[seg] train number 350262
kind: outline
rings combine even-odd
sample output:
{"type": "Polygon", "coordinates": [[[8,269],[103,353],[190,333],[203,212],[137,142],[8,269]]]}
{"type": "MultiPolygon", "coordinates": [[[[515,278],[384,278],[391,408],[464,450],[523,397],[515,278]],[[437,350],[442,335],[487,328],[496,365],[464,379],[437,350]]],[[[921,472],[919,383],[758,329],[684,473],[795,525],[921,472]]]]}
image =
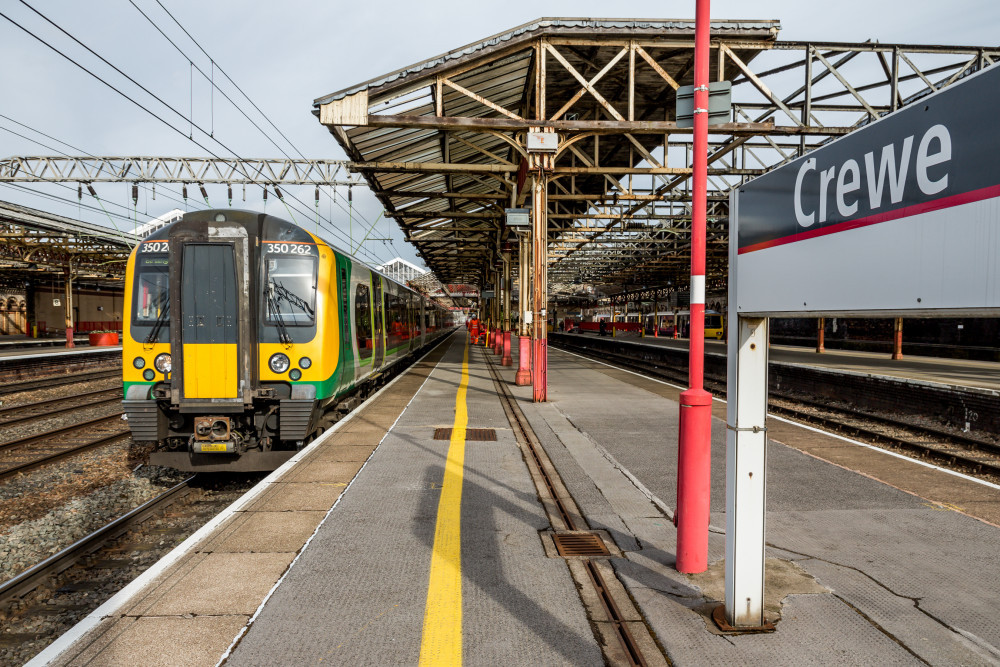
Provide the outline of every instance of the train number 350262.
{"type": "Polygon", "coordinates": [[[313,246],[309,244],[295,243],[266,243],[266,252],[270,254],[288,254],[309,255],[313,254],[313,246]]]}

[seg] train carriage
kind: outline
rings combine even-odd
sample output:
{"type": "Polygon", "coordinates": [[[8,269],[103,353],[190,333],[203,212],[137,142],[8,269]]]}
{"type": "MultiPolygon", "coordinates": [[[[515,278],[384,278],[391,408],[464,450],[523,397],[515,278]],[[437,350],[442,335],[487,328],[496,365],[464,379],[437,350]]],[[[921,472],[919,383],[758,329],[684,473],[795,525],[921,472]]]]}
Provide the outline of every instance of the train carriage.
{"type": "Polygon", "coordinates": [[[123,349],[124,406],[135,444],[150,450],[149,462],[187,470],[269,470],[276,467],[337,418],[338,411],[364,396],[403,360],[450,329],[450,314],[429,300],[373,270],[305,230],[272,216],[249,211],[211,210],[186,214],[180,221],[156,231],[136,247],[128,261],[123,349]]]}

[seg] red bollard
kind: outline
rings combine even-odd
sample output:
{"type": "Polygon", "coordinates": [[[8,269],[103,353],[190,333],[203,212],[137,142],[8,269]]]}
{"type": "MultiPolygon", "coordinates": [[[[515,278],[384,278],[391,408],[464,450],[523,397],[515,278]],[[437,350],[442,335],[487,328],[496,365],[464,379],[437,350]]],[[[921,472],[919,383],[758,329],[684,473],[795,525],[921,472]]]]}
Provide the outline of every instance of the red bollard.
{"type": "Polygon", "coordinates": [[[75,348],[75,343],[73,338],[74,332],[73,327],[69,326],[66,329],[66,341],[65,348],[75,348]]]}
{"type": "Polygon", "coordinates": [[[503,333],[498,327],[494,332],[494,343],[493,348],[494,354],[498,355],[502,355],[503,345],[503,333]]]}
{"type": "Polygon", "coordinates": [[[519,358],[519,364],[517,372],[515,376],[515,384],[518,386],[527,386],[531,384],[530,358],[531,356],[531,342],[529,336],[518,336],[519,358]]]}
{"type": "Polygon", "coordinates": [[[511,332],[507,331],[502,333],[502,354],[501,365],[506,366],[512,366],[511,345],[511,332]]]}
{"type": "Polygon", "coordinates": [[[707,568],[708,531],[710,518],[711,464],[711,444],[710,440],[712,395],[703,389],[690,389],[680,394],[677,507],[673,521],[678,529],[676,570],[685,573],[700,573],[707,568]]]}

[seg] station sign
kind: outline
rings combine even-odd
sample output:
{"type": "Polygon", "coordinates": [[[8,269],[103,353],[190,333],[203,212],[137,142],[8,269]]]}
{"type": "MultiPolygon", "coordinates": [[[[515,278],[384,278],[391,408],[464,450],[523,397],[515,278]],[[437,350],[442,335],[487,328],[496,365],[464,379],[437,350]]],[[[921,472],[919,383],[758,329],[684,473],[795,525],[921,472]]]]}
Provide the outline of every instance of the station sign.
{"type": "Polygon", "coordinates": [[[786,316],[861,313],[872,315],[1000,315],[1000,137],[1000,127],[995,121],[1000,104],[1000,66],[990,68],[929,96],[748,183],[734,191],[731,200],[730,271],[737,279],[730,304],[741,314],[786,316]]]}

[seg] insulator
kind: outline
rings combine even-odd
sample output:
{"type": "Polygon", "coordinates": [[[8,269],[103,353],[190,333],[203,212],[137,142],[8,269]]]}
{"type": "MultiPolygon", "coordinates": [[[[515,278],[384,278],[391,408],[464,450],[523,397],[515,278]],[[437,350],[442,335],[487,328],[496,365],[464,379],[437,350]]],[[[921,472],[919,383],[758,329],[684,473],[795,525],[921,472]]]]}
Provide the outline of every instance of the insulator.
{"type": "Polygon", "coordinates": [[[230,184],[229,186],[227,186],[228,197],[228,201],[230,206],[232,205],[232,199],[233,195],[232,194],[232,188],[230,184]]]}
{"type": "Polygon", "coordinates": [[[182,187],[182,195],[184,200],[186,200],[188,196],[187,187],[185,183],[182,187]]]}
{"type": "Polygon", "coordinates": [[[97,198],[97,194],[95,190],[92,186],[91,184],[87,184],[87,188],[89,192],[93,197],[97,198]]]}
{"type": "Polygon", "coordinates": [[[152,184],[152,198],[155,202],[156,197],[155,184],[156,183],[152,184]]]}
{"type": "Polygon", "coordinates": [[[138,194],[138,185],[133,183],[132,188],[132,194],[133,204],[137,206],[138,194]]]}
{"type": "Polygon", "coordinates": [[[82,200],[82,184],[78,184],[78,200],[82,200]]]}
{"type": "Polygon", "coordinates": [[[276,194],[279,199],[283,201],[283,196],[280,190],[277,186],[273,186],[276,194]]]}
{"type": "Polygon", "coordinates": [[[244,203],[246,200],[246,184],[244,183],[242,187],[242,196],[244,203]]]}
{"type": "Polygon", "coordinates": [[[316,186],[315,189],[315,201],[317,206],[319,205],[320,197],[320,191],[318,186],[316,186]]]}
{"type": "Polygon", "coordinates": [[[267,187],[265,186],[263,190],[263,200],[266,204],[267,201],[268,195],[267,187]]]}
{"type": "Polygon", "coordinates": [[[352,191],[352,187],[350,186],[349,185],[348,194],[348,201],[351,202],[353,201],[352,191]]]}
{"type": "Polygon", "coordinates": [[[202,195],[207,202],[208,198],[207,192],[206,190],[202,184],[199,184],[199,188],[202,195]]]}

